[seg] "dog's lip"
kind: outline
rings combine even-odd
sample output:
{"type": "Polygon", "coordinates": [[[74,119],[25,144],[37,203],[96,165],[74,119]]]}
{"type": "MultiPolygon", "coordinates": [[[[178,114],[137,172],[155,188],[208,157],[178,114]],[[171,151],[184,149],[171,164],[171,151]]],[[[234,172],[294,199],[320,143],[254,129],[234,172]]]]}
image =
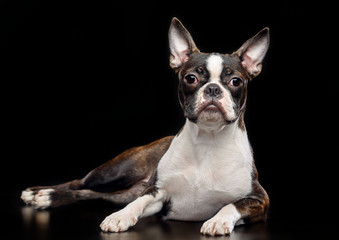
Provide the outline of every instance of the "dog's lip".
{"type": "Polygon", "coordinates": [[[223,112],[219,105],[217,101],[214,101],[212,98],[212,100],[208,102],[203,105],[200,112],[205,111],[223,112]]]}
{"type": "Polygon", "coordinates": [[[204,111],[220,111],[218,107],[217,106],[213,104],[210,104],[206,106],[203,110],[204,111]]]}
{"type": "Polygon", "coordinates": [[[203,103],[197,108],[196,114],[197,118],[202,112],[211,113],[211,114],[213,113],[215,114],[220,113],[227,122],[227,113],[225,109],[222,105],[222,103],[217,100],[212,98],[213,99],[209,99],[203,103]]]}

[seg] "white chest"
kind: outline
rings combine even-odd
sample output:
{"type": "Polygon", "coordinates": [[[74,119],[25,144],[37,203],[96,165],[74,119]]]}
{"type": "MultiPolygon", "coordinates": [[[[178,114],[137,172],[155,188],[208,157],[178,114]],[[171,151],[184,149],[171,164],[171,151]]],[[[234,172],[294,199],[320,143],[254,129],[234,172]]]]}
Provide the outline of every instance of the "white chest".
{"type": "Polygon", "coordinates": [[[171,210],[167,217],[171,219],[198,221],[205,220],[211,217],[223,206],[247,195],[251,190],[252,157],[246,135],[245,141],[233,137],[224,139],[201,139],[197,141],[192,141],[190,129],[185,126],[183,132],[173,140],[172,144],[168,151],[161,160],[158,167],[158,179],[157,186],[165,190],[171,202],[171,210]]]}

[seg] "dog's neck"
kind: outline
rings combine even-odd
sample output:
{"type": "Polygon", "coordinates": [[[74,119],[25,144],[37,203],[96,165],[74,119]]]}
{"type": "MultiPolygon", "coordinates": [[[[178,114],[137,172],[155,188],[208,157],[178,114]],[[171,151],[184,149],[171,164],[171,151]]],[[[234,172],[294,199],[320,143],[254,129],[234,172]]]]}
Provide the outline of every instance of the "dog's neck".
{"type": "Polygon", "coordinates": [[[247,132],[243,129],[239,128],[238,120],[230,124],[217,124],[213,123],[209,124],[193,123],[187,119],[183,131],[187,132],[193,144],[206,144],[211,145],[209,144],[217,145],[225,143],[230,141],[234,141],[238,132],[247,132]]]}

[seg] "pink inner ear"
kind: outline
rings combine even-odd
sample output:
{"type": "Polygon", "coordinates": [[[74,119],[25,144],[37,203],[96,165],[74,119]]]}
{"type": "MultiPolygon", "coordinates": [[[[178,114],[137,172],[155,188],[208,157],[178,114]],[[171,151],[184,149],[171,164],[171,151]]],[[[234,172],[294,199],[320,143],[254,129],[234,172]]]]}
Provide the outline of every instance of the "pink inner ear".
{"type": "Polygon", "coordinates": [[[242,66],[246,68],[250,68],[253,63],[252,59],[245,53],[243,56],[243,61],[241,62],[242,66]]]}
{"type": "Polygon", "coordinates": [[[187,62],[189,58],[189,51],[190,53],[189,49],[186,50],[181,52],[180,55],[180,59],[182,62],[183,63],[187,62]]]}
{"type": "Polygon", "coordinates": [[[261,70],[258,63],[250,57],[245,53],[243,56],[243,61],[241,63],[243,67],[247,69],[247,70],[251,75],[255,75],[259,73],[260,73],[261,70]]]}

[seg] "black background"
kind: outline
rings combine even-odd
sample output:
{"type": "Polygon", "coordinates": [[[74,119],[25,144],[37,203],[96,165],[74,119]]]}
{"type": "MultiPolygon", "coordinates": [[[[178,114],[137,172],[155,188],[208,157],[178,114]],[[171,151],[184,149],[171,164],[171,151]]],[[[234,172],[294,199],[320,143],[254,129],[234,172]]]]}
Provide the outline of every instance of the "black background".
{"type": "Polygon", "coordinates": [[[1,1],[0,6],[0,44],[2,112],[3,151],[1,173],[2,199],[13,208],[22,206],[19,199],[21,190],[28,186],[54,184],[84,176],[90,170],[128,148],[150,142],[164,136],[176,134],[184,122],[177,96],[177,78],[168,65],[168,47],[167,32],[172,17],[177,16],[191,33],[199,49],[204,52],[231,53],[240,47],[242,43],[266,26],[271,29],[271,45],[264,62],[262,74],[250,83],[246,117],[246,124],[261,182],[271,197],[270,220],[287,224],[303,224],[309,226],[311,231],[319,231],[334,228],[337,214],[336,202],[338,127],[338,86],[336,52],[338,36],[332,11],[333,7],[324,2],[269,1],[265,2],[223,1],[178,1],[130,2],[68,1],[64,3],[52,3],[44,1],[1,1]]]}

